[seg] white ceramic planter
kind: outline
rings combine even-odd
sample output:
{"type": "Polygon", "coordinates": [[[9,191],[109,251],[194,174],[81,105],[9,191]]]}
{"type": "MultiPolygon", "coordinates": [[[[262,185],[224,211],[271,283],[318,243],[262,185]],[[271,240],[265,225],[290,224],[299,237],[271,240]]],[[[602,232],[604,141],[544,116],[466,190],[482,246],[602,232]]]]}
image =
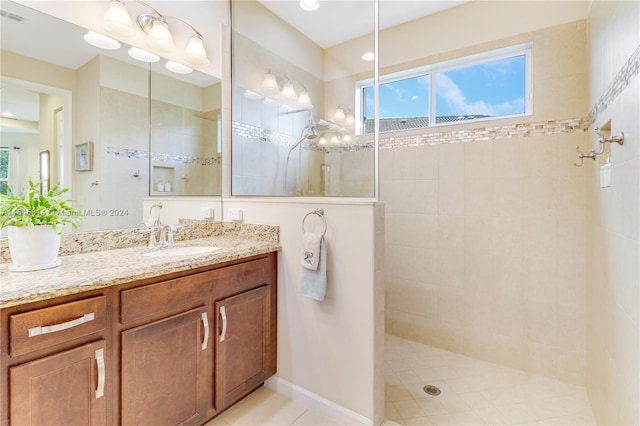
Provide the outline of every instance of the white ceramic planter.
{"type": "Polygon", "coordinates": [[[60,260],[58,256],[61,240],[61,236],[55,232],[52,226],[48,225],[42,225],[31,228],[9,226],[7,235],[12,262],[9,266],[9,270],[14,271],[31,271],[56,267],[60,265],[60,260]]]}

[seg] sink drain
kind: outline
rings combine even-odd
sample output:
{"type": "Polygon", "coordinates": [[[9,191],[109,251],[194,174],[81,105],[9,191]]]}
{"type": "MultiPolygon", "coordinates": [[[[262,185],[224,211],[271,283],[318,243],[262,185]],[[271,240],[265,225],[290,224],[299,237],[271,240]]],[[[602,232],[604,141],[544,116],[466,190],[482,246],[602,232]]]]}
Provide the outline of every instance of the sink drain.
{"type": "Polygon", "coordinates": [[[432,396],[436,396],[441,394],[441,390],[437,387],[432,385],[425,385],[423,388],[424,392],[432,396]]]}

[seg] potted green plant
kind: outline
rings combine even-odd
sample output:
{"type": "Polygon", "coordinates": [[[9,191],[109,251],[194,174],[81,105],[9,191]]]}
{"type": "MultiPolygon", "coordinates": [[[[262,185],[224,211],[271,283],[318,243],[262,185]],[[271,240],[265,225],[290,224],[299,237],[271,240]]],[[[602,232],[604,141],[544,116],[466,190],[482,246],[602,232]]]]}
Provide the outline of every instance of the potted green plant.
{"type": "Polygon", "coordinates": [[[0,228],[8,228],[7,234],[12,263],[8,268],[12,271],[30,271],[51,268],[59,266],[61,262],[58,256],[63,228],[66,223],[75,228],[80,224],[82,215],[78,209],[71,206],[69,200],[63,198],[63,194],[68,192],[69,188],[60,188],[58,183],[45,195],[39,193],[40,184],[29,179],[29,189],[18,195],[9,187],[6,195],[0,193],[0,228]]]}

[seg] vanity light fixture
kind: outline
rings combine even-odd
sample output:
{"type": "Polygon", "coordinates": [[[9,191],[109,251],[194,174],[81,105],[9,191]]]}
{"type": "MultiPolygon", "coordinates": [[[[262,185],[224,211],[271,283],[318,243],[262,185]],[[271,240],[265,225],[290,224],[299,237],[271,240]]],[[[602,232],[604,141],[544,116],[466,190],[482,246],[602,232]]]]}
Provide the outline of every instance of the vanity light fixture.
{"type": "Polygon", "coordinates": [[[279,86],[275,74],[274,75],[270,69],[268,69],[266,74],[265,74],[262,82],[262,86],[264,89],[273,90],[279,90],[279,86]]]}
{"type": "Polygon", "coordinates": [[[355,119],[354,115],[350,108],[347,106],[340,104],[336,109],[334,113],[334,119],[339,122],[344,121],[349,124],[354,123],[355,119]]]}
{"type": "Polygon", "coordinates": [[[130,36],[135,32],[126,6],[122,0],[111,0],[108,8],[102,20],[102,27],[110,33],[115,35],[126,36],[130,36]]]}
{"type": "Polygon", "coordinates": [[[314,11],[318,9],[320,5],[318,0],[300,0],[299,4],[301,9],[305,11],[314,11]]]}
{"type": "Polygon", "coordinates": [[[155,54],[139,48],[132,46],[128,51],[129,56],[140,61],[150,63],[158,62],[161,58],[155,54]]]}
{"type": "MultiPolygon", "coordinates": [[[[147,44],[154,50],[160,52],[172,51],[176,48],[168,22],[178,21],[187,26],[194,33],[190,36],[182,54],[182,59],[187,65],[197,67],[206,67],[210,65],[204,44],[204,37],[190,24],[179,18],[162,14],[157,10],[148,4],[138,0],[132,0],[150,10],[152,13],[140,13],[135,20],[138,26],[147,36],[147,44]]],[[[131,36],[134,31],[126,5],[123,0],[111,0],[108,9],[103,17],[102,26],[111,34],[119,36],[131,36]]],[[[182,72],[189,68],[183,65],[182,72]]],[[[177,68],[172,64],[166,68],[177,68]]]]}
{"type": "Polygon", "coordinates": [[[309,93],[305,86],[299,81],[292,79],[285,75],[282,77],[277,76],[271,69],[267,69],[262,82],[262,88],[268,91],[273,92],[280,91],[281,97],[288,99],[295,99],[297,95],[297,105],[306,110],[313,107],[309,93]],[[294,87],[294,83],[298,83],[302,89],[298,96],[294,87]],[[282,83],[282,90],[280,90],[280,83],[282,83]]]}
{"type": "Polygon", "coordinates": [[[147,44],[151,47],[160,51],[170,51],[175,49],[173,38],[169,30],[168,24],[163,16],[156,17],[146,14],[138,16],[138,23],[148,36],[147,40],[147,44]],[[144,27],[143,22],[151,21],[151,27],[145,26],[144,27]]]}
{"type": "Polygon", "coordinates": [[[109,50],[116,50],[121,47],[120,43],[116,40],[93,31],[88,31],[83,37],[86,42],[96,47],[109,50]]]}
{"type": "Polygon", "coordinates": [[[283,97],[288,98],[294,98],[296,97],[296,93],[292,83],[289,79],[284,83],[283,88],[281,93],[283,97]]]}
{"type": "Polygon", "coordinates": [[[299,94],[298,99],[298,103],[301,107],[306,108],[312,108],[312,104],[310,96],[307,90],[305,89],[299,94]]]}
{"type": "Polygon", "coordinates": [[[186,61],[195,65],[204,67],[209,66],[210,62],[207,57],[205,48],[203,38],[201,34],[194,30],[194,34],[190,37],[183,56],[186,61]]]}

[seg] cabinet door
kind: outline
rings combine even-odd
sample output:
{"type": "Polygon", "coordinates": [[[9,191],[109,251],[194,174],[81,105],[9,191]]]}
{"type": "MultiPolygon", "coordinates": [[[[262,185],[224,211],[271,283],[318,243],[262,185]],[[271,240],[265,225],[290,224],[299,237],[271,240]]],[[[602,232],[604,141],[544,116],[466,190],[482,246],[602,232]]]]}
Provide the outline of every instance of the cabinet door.
{"type": "Polygon", "coordinates": [[[216,341],[216,366],[215,370],[216,390],[216,406],[219,411],[234,402],[259,385],[269,376],[269,362],[271,339],[270,308],[268,286],[263,286],[253,290],[216,302],[216,311],[218,315],[218,337],[216,341]]]}
{"type": "Polygon", "coordinates": [[[107,418],[105,387],[106,376],[105,361],[105,341],[96,342],[10,368],[10,421],[12,425],[105,425],[107,418]]]}
{"type": "Polygon", "coordinates": [[[201,307],[142,326],[122,332],[121,399],[121,422],[125,425],[154,425],[201,424],[206,418],[206,406],[211,394],[207,392],[206,380],[207,356],[211,356],[209,341],[209,323],[206,309],[201,307]]]}

